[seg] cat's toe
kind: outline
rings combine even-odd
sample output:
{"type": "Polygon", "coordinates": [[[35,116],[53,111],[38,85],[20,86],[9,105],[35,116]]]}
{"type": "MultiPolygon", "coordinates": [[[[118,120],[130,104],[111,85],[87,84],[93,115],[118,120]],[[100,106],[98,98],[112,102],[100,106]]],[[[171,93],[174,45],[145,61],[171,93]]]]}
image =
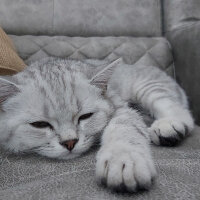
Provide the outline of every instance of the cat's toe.
{"type": "Polygon", "coordinates": [[[135,152],[131,153],[122,153],[124,152],[113,154],[109,154],[101,152],[97,155],[96,171],[96,175],[98,183],[100,183],[114,191],[119,192],[136,192],[141,189],[148,190],[152,184],[152,180],[155,178],[156,172],[154,165],[151,159],[147,158],[142,158],[141,154],[136,154],[135,152]]]}
{"type": "Polygon", "coordinates": [[[180,141],[180,139],[179,138],[171,137],[167,137],[159,136],[159,139],[160,145],[165,146],[170,146],[168,147],[173,146],[174,146],[178,144],[180,141]]]}
{"type": "Polygon", "coordinates": [[[132,161],[130,160],[129,164],[127,163],[121,163],[120,159],[118,163],[116,163],[110,164],[110,168],[108,173],[107,182],[107,187],[114,191],[121,192],[136,192],[137,190],[137,182],[134,176],[134,165],[132,161]],[[115,167],[116,169],[116,164],[119,169],[119,173],[114,173],[116,172],[115,167]]]}
{"type": "Polygon", "coordinates": [[[161,119],[155,121],[150,128],[150,137],[152,142],[158,145],[167,146],[174,146],[178,144],[188,133],[188,128],[184,123],[177,120],[167,119],[161,119]]]}

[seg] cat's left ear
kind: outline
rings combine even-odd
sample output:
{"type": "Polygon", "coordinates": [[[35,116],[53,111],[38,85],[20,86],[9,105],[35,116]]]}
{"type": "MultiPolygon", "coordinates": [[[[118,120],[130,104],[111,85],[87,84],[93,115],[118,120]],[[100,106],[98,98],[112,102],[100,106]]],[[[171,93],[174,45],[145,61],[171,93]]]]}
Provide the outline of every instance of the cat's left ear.
{"type": "Polygon", "coordinates": [[[9,76],[5,77],[0,77],[0,105],[10,97],[14,95],[20,91],[17,85],[12,81],[12,77],[8,77],[9,76]]]}
{"type": "Polygon", "coordinates": [[[98,72],[91,78],[90,83],[93,85],[97,86],[97,87],[102,89],[105,90],[107,85],[108,81],[113,73],[113,72],[117,66],[120,66],[118,65],[123,64],[123,59],[121,58],[119,58],[108,65],[106,66],[98,72]]]}

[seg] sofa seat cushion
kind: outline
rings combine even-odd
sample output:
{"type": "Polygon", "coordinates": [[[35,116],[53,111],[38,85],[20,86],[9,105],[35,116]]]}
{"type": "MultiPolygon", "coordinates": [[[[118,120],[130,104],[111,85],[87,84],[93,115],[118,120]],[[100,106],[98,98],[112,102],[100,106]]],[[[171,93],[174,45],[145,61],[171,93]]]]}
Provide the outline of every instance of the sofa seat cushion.
{"type": "Polygon", "coordinates": [[[173,199],[188,200],[195,200],[200,199],[199,189],[200,181],[200,133],[199,135],[200,128],[198,127],[194,130],[193,134],[178,147],[169,148],[165,147],[158,147],[152,146],[153,154],[156,166],[158,172],[158,176],[155,183],[149,192],[140,192],[135,195],[133,194],[115,194],[104,188],[97,185],[95,181],[95,158],[96,150],[93,150],[81,157],[72,160],[62,161],[44,158],[36,155],[13,155],[0,149],[0,199],[5,200],[25,200],[29,199],[42,200],[53,200],[57,199],[62,200],[70,199],[83,200],[152,200],[160,199],[165,200],[173,199]]]}
{"type": "Polygon", "coordinates": [[[171,75],[173,75],[174,71],[173,64],[173,60],[170,47],[168,41],[164,38],[159,37],[155,38],[133,37],[87,37],[89,38],[81,37],[53,36],[32,36],[28,35],[24,36],[20,36],[10,35],[14,43],[19,54],[26,64],[28,64],[39,59],[50,56],[54,56],[58,57],[76,59],[86,59],[90,58],[97,59],[104,59],[110,61],[114,60],[120,57],[122,57],[127,64],[132,64],[136,63],[140,64],[157,66],[161,68],[171,75]]]}

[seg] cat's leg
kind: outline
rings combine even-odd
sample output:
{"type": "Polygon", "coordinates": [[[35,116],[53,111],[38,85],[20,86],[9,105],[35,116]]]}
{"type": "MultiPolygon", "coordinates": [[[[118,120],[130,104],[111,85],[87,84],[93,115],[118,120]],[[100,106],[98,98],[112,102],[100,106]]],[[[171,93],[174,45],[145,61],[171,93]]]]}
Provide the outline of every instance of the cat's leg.
{"type": "Polygon", "coordinates": [[[125,191],[135,192],[138,189],[147,189],[151,186],[153,178],[155,177],[156,173],[150,150],[149,143],[150,142],[149,137],[148,130],[146,126],[141,118],[137,112],[128,108],[119,108],[115,113],[112,119],[104,131],[102,138],[102,145],[97,155],[96,171],[96,175],[98,182],[106,185],[106,186],[115,190],[123,191],[125,188],[125,191]]]}
{"type": "MultiPolygon", "coordinates": [[[[128,94],[131,94],[130,99],[142,105],[142,107],[149,111],[155,120],[150,129],[150,135],[152,142],[159,145],[172,146],[176,144],[189,133],[191,132],[194,126],[193,119],[188,108],[186,95],[180,86],[170,77],[164,72],[157,67],[149,66],[138,66],[130,70],[130,77],[133,77],[130,82],[131,87],[129,86],[128,94]]],[[[121,96],[124,98],[126,97],[122,92],[121,96]]]]}
{"type": "Polygon", "coordinates": [[[155,100],[153,104],[152,103],[151,111],[156,119],[150,128],[150,137],[152,142],[158,145],[171,146],[175,145],[180,141],[188,134],[191,132],[194,126],[193,118],[192,117],[189,110],[184,106],[180,103],[172,100],[169,98],[162,98],[155,100]]]}

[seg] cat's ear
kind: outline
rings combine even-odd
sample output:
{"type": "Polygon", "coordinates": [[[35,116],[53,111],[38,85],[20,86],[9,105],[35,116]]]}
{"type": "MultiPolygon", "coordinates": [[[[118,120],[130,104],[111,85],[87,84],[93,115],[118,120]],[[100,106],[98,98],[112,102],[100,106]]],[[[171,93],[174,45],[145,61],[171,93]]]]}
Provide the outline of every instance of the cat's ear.
{"type": "Polygon", "coordinates": [[[12,80],[12,78],[7,76],[8,77],[0,77],[0,105],[10,97],[14,95],[20,91],[18,87],[12,80]]]}
{"type": "Polygon", "coordinates": [[[106,89],[107,83],[116,67],[123,63],[123,59],[121,58],[119,58],[108,65],[104,67],[100,70],[91,78],[90,82],[91,84],[96,86],[104,90],[106,89]]]}

